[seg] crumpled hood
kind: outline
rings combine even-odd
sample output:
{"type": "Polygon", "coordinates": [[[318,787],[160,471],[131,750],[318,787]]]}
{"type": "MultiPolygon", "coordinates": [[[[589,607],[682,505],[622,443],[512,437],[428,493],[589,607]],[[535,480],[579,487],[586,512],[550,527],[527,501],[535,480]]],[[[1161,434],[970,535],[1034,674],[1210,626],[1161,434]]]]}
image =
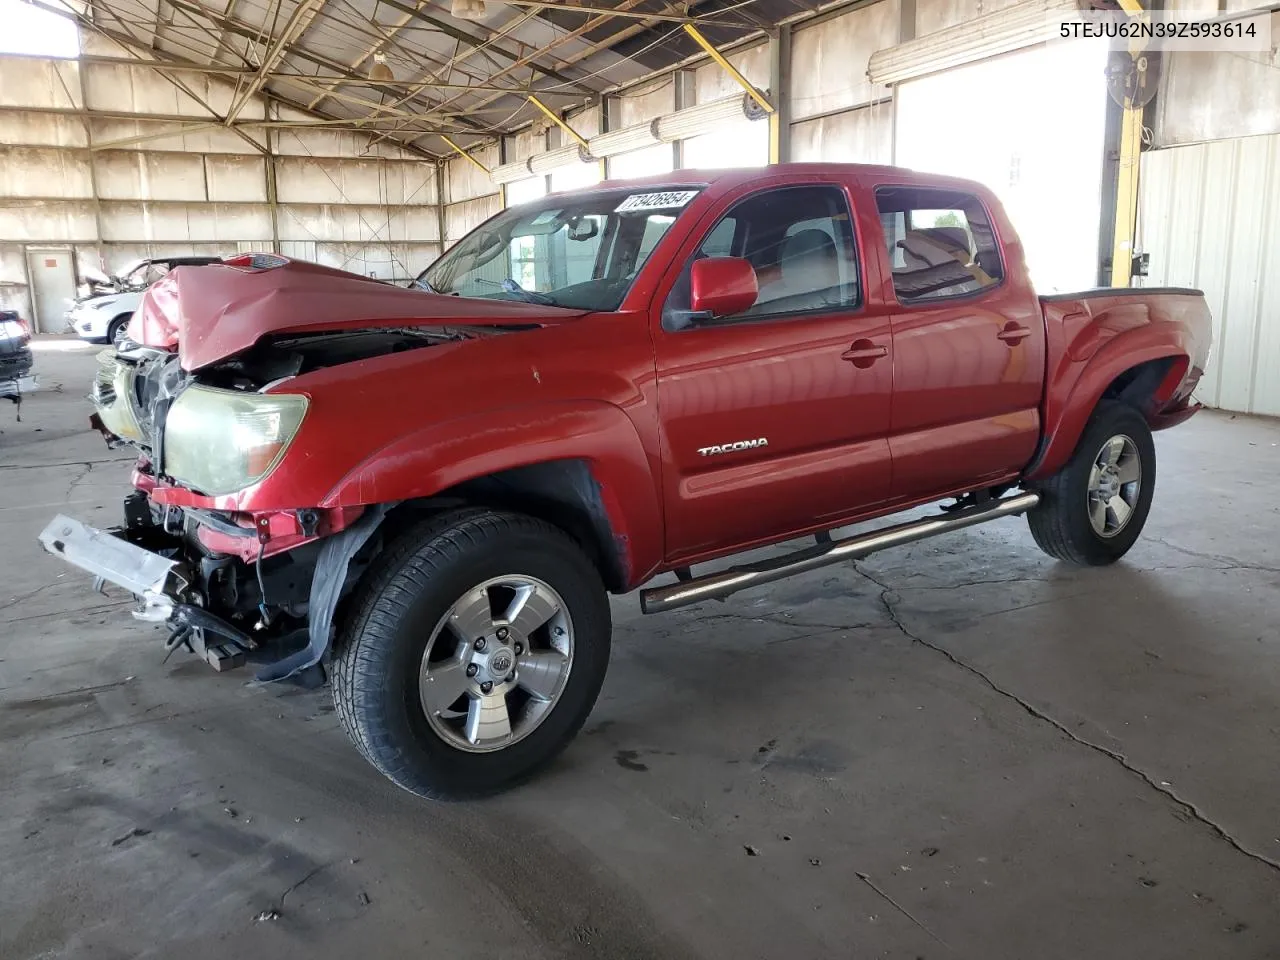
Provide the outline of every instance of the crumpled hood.
{"type": "Polygon", "coordinates": [[[352,273],[272,255],[269,261],[281,264],[264,268],[226,264],[175,268],[148,289],[128,328],[129,337],[140,344],[167,349],[177,345],[181,368],[192,372],[244,351],[269,334],[413,326],[491,326],[521,324],[551,325],[584,316],[585,311],[519,302],[462,298],[397,287],[352,273]]]}

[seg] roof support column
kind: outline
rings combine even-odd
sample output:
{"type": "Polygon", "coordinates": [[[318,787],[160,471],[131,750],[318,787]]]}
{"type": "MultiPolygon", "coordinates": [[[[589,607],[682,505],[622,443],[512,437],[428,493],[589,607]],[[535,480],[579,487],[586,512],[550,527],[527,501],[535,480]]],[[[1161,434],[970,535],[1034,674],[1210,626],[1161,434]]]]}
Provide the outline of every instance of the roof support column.
{"type": "Polygon", "coordinates": [[[769,35],[769,62],[770,66],[769,93],[775,109],[768,117],[769,129],[769,163],[782,163],[791,161],[791,112],[790,95],[792,60],[792,28],[790,24],[782,24],[769,35]]]}

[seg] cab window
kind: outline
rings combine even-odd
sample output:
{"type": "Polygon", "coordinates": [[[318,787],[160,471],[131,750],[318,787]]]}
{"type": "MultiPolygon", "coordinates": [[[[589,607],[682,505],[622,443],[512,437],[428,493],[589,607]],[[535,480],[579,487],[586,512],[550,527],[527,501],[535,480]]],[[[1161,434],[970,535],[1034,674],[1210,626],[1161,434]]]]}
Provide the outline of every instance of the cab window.
{"type": "Polygon", "coordinates": [[[683,272],[665,305],[663,323],[669,329],[683,329],[703,319],[690,315],[690,265],[699,258],[732,256],[746,259],[754,267],[760,292],[755,305],[734,317],[720,318],[717,322],[747,321],[853,309],[860,304],[858,264],[848,202],[843,190],[833,184],[778,188],[749,196],[731,207],[710,229],[683,272]]]}
{"type": "Polygon", "coordinates": [[[980,200],[971,194],[931,189],[893,187],[876,189],[876,198],[896,296],[904,304],[971,295],[998,285],[1003,280],[1003,269],[990,220],[980,200]]]}

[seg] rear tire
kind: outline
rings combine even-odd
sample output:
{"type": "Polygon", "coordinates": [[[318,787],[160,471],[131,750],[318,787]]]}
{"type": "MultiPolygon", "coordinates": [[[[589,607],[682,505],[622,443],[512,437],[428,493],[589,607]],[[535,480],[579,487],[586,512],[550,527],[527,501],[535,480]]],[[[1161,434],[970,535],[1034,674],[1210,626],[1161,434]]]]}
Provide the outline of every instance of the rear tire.
{"type": "Polygon", "coordinates": [[[1041,503],[1027,514],[1032,536],[1044,552],[1057,559],[1081,565],[1105,565],[1115,562],[1130,549],[1142,531],[1151,505],[1156,473],[1155,451],[1149,427],[1138,410],[1117,401],[1103,401],[1095,411],[1068,463],[1040,486],[1041,503]]]}
{"type": "Polygon", "coordinates": [[[598,571],[578,545],[559,528],[523,515],[466,509],[427,520],[393,542],[354,597],[353,612],[335,644],[332,668],[335,709],[345,730],[371,764],[400,787],[428,799],[459,799],[492,793],[519,781],[550,761],[577,733],[593,707],[605,677],[610,647],[611,623],[607,595],[598,571]]]}

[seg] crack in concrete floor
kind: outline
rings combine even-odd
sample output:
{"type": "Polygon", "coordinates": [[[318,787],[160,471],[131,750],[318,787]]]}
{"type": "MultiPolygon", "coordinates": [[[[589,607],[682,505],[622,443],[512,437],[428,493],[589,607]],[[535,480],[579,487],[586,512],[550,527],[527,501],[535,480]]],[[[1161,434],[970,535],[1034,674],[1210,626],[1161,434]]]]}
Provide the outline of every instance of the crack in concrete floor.
{"type": "MultiPolygon", "coordinates": [[[[1029,715],[1051,726],[1070,740],[1110,759],[1151,788],[1176,804],[1184,813],[1210,830],[1220,839],[1240,853],[1280,873],[1280,862],[1250,848],[1223,826],[1212,819],[1193,802],[1186,799],[1133,763],[1122,753],[1082,737],[1048,713],[999,684],[983,671],[957,656],[944,647],[913,632],[904,624],[890,595],[901,598],[901,593],[854,562],[852,566],[857,573],[880,589],[880,602],[892,623],[908,639],[940,654],[956,666],[978,679],[992,691],[1016,704],[1029,715]]],[[[1206,559],[1218,559],[1205,554],[1206,559]]]]}

